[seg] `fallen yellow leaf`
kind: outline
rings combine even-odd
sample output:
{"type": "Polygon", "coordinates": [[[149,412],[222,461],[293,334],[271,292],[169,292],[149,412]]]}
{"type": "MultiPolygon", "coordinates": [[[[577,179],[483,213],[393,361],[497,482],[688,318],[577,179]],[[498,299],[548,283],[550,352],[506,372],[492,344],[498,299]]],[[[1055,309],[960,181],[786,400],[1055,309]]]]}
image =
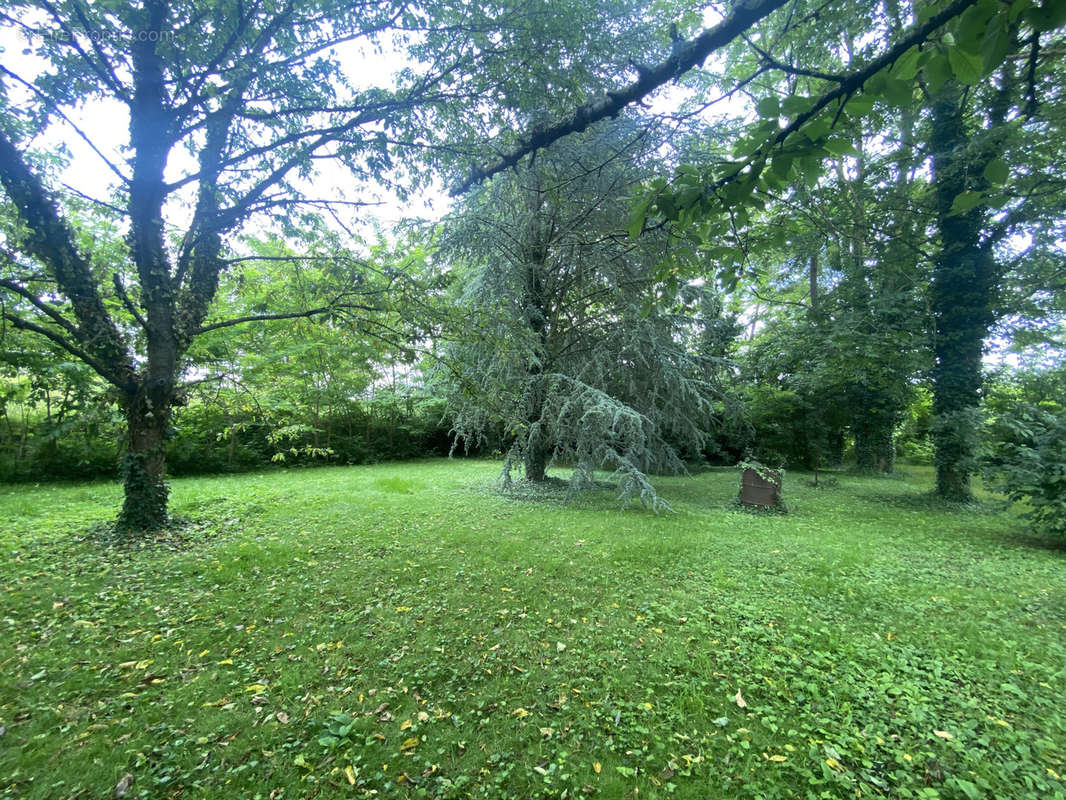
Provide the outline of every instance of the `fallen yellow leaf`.
{"type": "Polygon", "coordinates": [[[935,736],[947,740],[953,739],[954,737],[953,735],[945,731],[939,730],[934,730],[933,732],[935,736]]]}
{"type": "Polygon", "coordinates": [[[352,765],[348,765],[344,770],[344,774],[350,785],[355,785],[355,777],[354,770],[352,765]]]}
{"type": "Polygon", "coordinates": [[[400,726],[400,730],[403,731],[409,729],[413,724],[411,719],[406,719],[400,726]]]}
{"type": "Polygon", "coordinates": [[[414,748],[419,744],[420,740],[418,737],[412,737],[405,740],[401,745],[400,749],[403,751],[410,750],[414,748]]]}
{"type": "Polygon", "coordinates": [[[838,771],[842,771],[843,769],[842,765],[834,758],[826,758],[825,763],[831,768],[838,771]]]}
{"type": "Polygon", "coordinates": [[[778,762],[778,763],[787,761],[787,757],[779,754],[774,754],[776,755],[769,756],[769,760],[773,762],[778,762]]]}
{"type": "Polygon", "coordinates": [[[600,762],[594,762],[593,766],[593,770],[596,774],[600,774],[602,769],[602,766],[600,762]]]}

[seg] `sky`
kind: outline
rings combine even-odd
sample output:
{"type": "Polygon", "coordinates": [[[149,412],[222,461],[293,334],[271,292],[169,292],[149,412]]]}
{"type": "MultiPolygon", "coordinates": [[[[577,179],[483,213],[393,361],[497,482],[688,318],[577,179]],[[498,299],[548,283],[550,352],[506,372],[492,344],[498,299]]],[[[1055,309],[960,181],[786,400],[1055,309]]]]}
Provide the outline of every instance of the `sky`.
{"type": "MultiPolygon", "coordinates": [[[[116,100],[94,100],[63,109],[69,118],[92,142],[92,147],[69,125],[59,121],[34,139],[31,146],[40,152],[68,153],[68,164],[58,173],[59,180],[90,198],[106,201],[118,183],[116,176],[94,147],[111,162],[125,169],[124,147],[129,140],[129,115],[125,104],[116,100]]],[[[401,202],[391,191],[377,191],[375,187],[355,186],[344,171],[321,170],[307,185],[308,196],[327,198],[367,199],[367,191],[373,191],[378,205],[360,209],[358,219],[349,220],[356,231],[370,239],[376,238],[378,231],[389,232],[401,221],[412,219],[439,219],[451,208],[452,200],[439,182],[401,202]]],[[[400,50],[377,51],[353,45],[332,50],[349,80],[357,89],[380,84],[382,75],[393,75],[406,64],[400,50]]],[[[35,43],[9,27],[0,27],[0,58],[7,69],[30,81],[48,69],[49,63],[31,52],[35,43]]],[[[167,165],[166,178],[172,180],[197,168],[194,158],[178,146],[172,150],[167,165]]],[[[168,207],[168,221],[179,225],[188,221],[189,209],[180,207],[192,197],[193,186],[186,194],[168,207]]],[[[28,97],[28,91],[8,81],[8,90],[12,97],[28,97]]]]}

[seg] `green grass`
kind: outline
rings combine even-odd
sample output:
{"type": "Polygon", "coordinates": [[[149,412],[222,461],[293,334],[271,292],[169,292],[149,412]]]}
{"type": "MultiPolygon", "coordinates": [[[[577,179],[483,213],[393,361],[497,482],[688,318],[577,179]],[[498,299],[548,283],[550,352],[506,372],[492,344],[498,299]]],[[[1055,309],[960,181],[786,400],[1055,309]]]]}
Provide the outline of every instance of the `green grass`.
{"type": "Polygon", "coordinates": [[[496,463],[436,461],[174,481],[174,510],[196,521],[183,548],[114,549],[84,536],[88,526],[112,518],[120,496],[114,484],[0,488],[0,727],[0,796],[109,798],[124,775],[134,779],[126,797],[684,797],[826,797],[1063,798],[1066,788],[1066,551],[1027,534],[1016,517],[987,508],[946,511],[927,500],[929,473],[911,468],[907,480],[840,478],[836,487],[813,490],[802,475],[785,476],[790,515],[753,515],[732,507],[739,477],[733,469],[659,481],[676,514],[620,511],[609,491],[565,501],[500,496],[490,489],[496,463]]]}

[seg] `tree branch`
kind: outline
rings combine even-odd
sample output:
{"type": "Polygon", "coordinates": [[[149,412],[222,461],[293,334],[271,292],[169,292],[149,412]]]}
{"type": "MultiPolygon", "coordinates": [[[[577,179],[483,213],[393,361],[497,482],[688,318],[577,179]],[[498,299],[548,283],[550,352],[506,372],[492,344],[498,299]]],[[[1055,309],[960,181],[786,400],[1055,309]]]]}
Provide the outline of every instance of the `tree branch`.
{"type": "Polygon", "coordinates": [[[865,67],[840,79],[838,87],[820,97],[811,109],[799,115],[773,138],[773,145],[780,144],[833,102],[842,98],[846,101],[851,95],[861,90],[866,82],[880,71],[890,66],[904,54],[908,49],[925,41],[931,33],[976,4],[977,0],[957,0],[951,5],[935,15],[865,67]]]}
{"type": "Polygon", "coordinates": [[[110,380],[123,389],[132,384],[134,370],[127,353],[126,342],[108,313],[95,282],[90,265],[75,248],[72,233],[39,179],[29,169],[22,156],[9,139],[0,131],[0,181],[29,232],[20,243],[21,247],[50,270],[63,294],[70,300],[86,346],[94,355],[94,360],[110,365],[110,380]]]}
{"type": "Polygon", "coordinates": [[[525,156],[547,146],[572,133],[577,133],[604,119],[616,117],[626,106],[638,102],[655,90],[692,68],[701,64],[713,53],[728,44],[762,19],[785,4],[789,0],[754,0],[738,5],[736,9],[718,25],[679,45],[668,59],[651,68],[638,68],[638,80],[617,91],[608,92],[606,96],[579,107],[568,117],[560,122],[543,129],[536,129],[521,136],[511,150],[487,165],[473,167],[465,179],[451,189],[450,195],[457,197],[484,180],[515,165],[525,156]]]}
{"type": "Polygon", "coordinates": [[[18,295],[29,302],[41,312],[62,328],[76,340],[82,341],[84,337],[81,331],[67,319],[63,315],[59,309],[43,301],[34,293],[14,281],[6,279],[0,279],[0,287],[8,290],[18,295]]]}
{"type": "MultiPolygon", "coordinates": [[[[230,327],[251,322],[307,318],[335,311],[337,307],[334,304],[296,312],[244,316],[201,326],[193,332],[193,335],[199,335],[209,331],[230,327]]],[[[351,307],[369,311],[373,308],[362,306],[351,306],[351,307]]]]}
{"type": "Polygon", "coordinates": [[[101,361],[97,359],[90,353],[71,342],[57,332],[23,319],[4,310],[3,318],[11,322],[14,328],[34,333],[48,339],[80,360],[97,372],[100,376],[113,385],[120,386],[121,375],[117,374],[101,361]]]}

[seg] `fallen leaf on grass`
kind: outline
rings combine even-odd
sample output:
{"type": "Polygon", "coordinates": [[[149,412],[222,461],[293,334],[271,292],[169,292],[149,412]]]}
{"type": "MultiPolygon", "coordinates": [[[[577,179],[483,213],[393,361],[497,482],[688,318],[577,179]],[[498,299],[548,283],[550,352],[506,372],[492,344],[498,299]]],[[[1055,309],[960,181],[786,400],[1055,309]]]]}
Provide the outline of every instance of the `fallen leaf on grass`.
{"type": "Polygon", "coordinates": [[[953,735],[945,731],[939,730],[934,730],[933,734],[938,737],[947,740],[953,739],[954,737],[953,735]]]}
{"type": "Polygon", "coordinates": [[[748,705],[743,696],[739,688],[735,697],[735,701],[738,707],[742,708],[746,708],[748,705]]]}
{"type": "Polygon", "coordinates": [[[127,794],[133,783],[134,779],[132,774],[126,774],[119,780],[114,789],[114,794],[116,798],[121,798],[127,794]]]}
{"type": "Polygon", "coordinates": [[[410,750],[414,748],[418,745],[420,741],[419,737],[412,737],[407,739],[401,744],[400,749],[402,751],[406,751],[410,750]]]}

